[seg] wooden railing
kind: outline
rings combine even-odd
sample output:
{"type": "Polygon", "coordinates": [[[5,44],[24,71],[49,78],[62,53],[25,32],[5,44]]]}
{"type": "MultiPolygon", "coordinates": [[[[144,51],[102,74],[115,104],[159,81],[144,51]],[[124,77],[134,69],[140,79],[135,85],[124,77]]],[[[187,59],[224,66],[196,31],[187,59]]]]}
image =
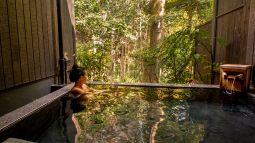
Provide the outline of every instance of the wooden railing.
{"type": "Polygon", "coordinates": [[[68,94],[70,90],[73,86],[73,84],[70,84],[66,86],[41,98],[38,99],[18,109],[6,114],[5,115],[0,117],[0,142],[4,141],[5,140],[10,137],[11,137],[19,138],[27,140],[32,140],[38,136],[44,130],[49,127],[49,125],[61,115],[62,108],[62,104],[61,99],[63,96],[68,94]]]}

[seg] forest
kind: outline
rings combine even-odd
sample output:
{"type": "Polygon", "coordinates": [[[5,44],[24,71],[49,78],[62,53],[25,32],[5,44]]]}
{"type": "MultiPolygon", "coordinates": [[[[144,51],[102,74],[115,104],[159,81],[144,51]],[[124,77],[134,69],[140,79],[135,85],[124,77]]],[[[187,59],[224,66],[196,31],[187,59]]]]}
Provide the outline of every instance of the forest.
{"type": "MultiPolygon", "coordinates": [[[[210,61],[206,61],[203,55],[195,52],[196,44],[197,39],[207,38],[209,36],[207,31],[197,28],[212,19],[213,13],[213,0],[120,0],[116,1],[110,0],[75,0],[75,9],[76,31],[77,38],[76,45],[76,57],[78,64],[84,66],[89,77],[89,80],[109,82],[139,82],[162,83],[188,83],[192,81],[194,77],[194,62],[197,61],[210,64],[210,61]]],[[[205,45],[205,48],[210,48],[210,45],[205,45]]]]}

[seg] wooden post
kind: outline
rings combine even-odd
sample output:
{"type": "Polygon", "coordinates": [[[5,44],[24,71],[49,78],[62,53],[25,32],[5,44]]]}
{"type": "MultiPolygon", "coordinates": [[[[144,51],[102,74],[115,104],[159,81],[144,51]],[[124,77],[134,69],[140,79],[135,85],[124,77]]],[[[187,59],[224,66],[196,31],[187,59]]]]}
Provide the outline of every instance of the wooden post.
{"type": "MultiPolygon", "coordinates": [[[[53,49],[54,57],[54,71],[55,75],[58,75],[59,63],[58,65],[59,55],[59,51],[58,36],[58,20],[57,5],[57,0],[51,0],[52,10],[51,8],[52,14],[52,25],[53,29],[52,27],[53,33],[53,43],[54,51],[53,49]]],[[[54,78],[54,83],[57,83],[57,78],[54,78]]]]}
{"type": "Polygon", "coordinates": [[[65,63],[63,51],[63,44],[62,29],[62,22],[61,7],[61,3],[62,5],[61,1],[63,0],[57,0],[57,7],[58,23],[58,30],[59,46],[59,65],[60,69],[59,73],[60,79],[60,84],[64,84],[65,80],[64,78],[65,74],[65,70],[64,72],[65,67],[65,63]]]}
{"type": "Polygon", "coordinates": [[[214,16],[212,22],[212,46],[211,61],[212,59],[211,65],[212,63],[211,68],[211,84],[214,84],[215,74],[214,69],[215,57],[216,49],[216,45],[217,29],[217,23],[218,7],[218,0],[215,0],[214,7],[214,16]]]}
{"type": "Polygon", "coordinates": [[[247,42],[246,60],[246,64],[250,64],[253,65],[252,68],[252,81],[254,86],[255,82],[255,68],[254,70],[255,62],[255,57],[254,59],[255,53],[255,1],[253,0],[250,1],[250,7],[249,5],[250,9],[249,18],[248,33],[247,42]]]}

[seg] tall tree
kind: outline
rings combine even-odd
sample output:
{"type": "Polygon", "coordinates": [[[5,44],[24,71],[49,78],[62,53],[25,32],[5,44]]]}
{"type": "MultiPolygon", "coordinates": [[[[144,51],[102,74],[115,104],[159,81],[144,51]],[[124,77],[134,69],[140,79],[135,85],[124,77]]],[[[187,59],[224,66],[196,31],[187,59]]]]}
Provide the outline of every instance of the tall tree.
{"type": "Polygon", "coordinates": [[[142,81],[144,82],[148,82],[152,83],[155,82],[159,82],[159,62],[156,54],[152,54],[151,53],[154,53],[155,51],[158,47],[159,42],[162,36],[163,18],[164,10],[165,0],[151,0],[150,5],[151,12],[150,27],[150,43],[148,51],[150,51],[147,53],[150,53],[152,55],[144,59],[143,66],[143,77],[142,81]]]}
{"type": "Polygon", "coordinates": [[[161,45],[160,51],[161,65],[162,73],[160,79],[161,82],[170,83],[186,83],[191,81],[193,77],[193,62],[199,55],[195,54],[196,40],[197,36],[204,35],[202,31],[196,30],[198,26],[208,21],[212,16],[213,0],[167,0],[165,5],[164,24],[164,39],[161,45]]]}
{"type": "Polygon", "coordinates": [[[76,27],[77,33],[77,50],[76,55],[78,63],[83,65],[87,70],[90,80],[112,81],[125,82],[164,82],[171,83],[175,82],[182,83],[186,83],[186,79],[192,76],[192,65],[190,61],[193,57],[192,49],[194,49],[194,37],[195,27],[209,19],[211,11],[211,0],[121,0],[115,1],[111,0],[75,0],[76,27]],[[161,74],[159,77],[159,70],[161,74]]]}

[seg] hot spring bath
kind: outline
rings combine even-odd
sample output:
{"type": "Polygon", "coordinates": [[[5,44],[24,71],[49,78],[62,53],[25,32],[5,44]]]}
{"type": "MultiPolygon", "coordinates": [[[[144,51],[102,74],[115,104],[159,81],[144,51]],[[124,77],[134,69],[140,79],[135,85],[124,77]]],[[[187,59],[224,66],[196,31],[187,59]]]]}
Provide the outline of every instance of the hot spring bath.
{"type": "Polygon", "coordinates": [[[221,94],[219,89],[180,89],[158,88],[127,87],[111,86],[96,86],[96,88],[104,91],[96,96],[94,99],[87,103],[84,111],[74,114],[70,113],[66,114],[53,123],[51,127],[40,136],[36,141],[39,142],[70,142],[74,141],[76,136],[77,141],[83,143],[106,143],[110,142],[123,143],[167,143],[200,142],[211,143],[220,142],[224,143],[231,142],[249,143],[255,141],[255,136],[253,136],[255,129],[254,98],[243,95],[239,96],[235,95],[231,96],[221,94]],[[72,115],[75,120],[71,120],[72,115]]]}

